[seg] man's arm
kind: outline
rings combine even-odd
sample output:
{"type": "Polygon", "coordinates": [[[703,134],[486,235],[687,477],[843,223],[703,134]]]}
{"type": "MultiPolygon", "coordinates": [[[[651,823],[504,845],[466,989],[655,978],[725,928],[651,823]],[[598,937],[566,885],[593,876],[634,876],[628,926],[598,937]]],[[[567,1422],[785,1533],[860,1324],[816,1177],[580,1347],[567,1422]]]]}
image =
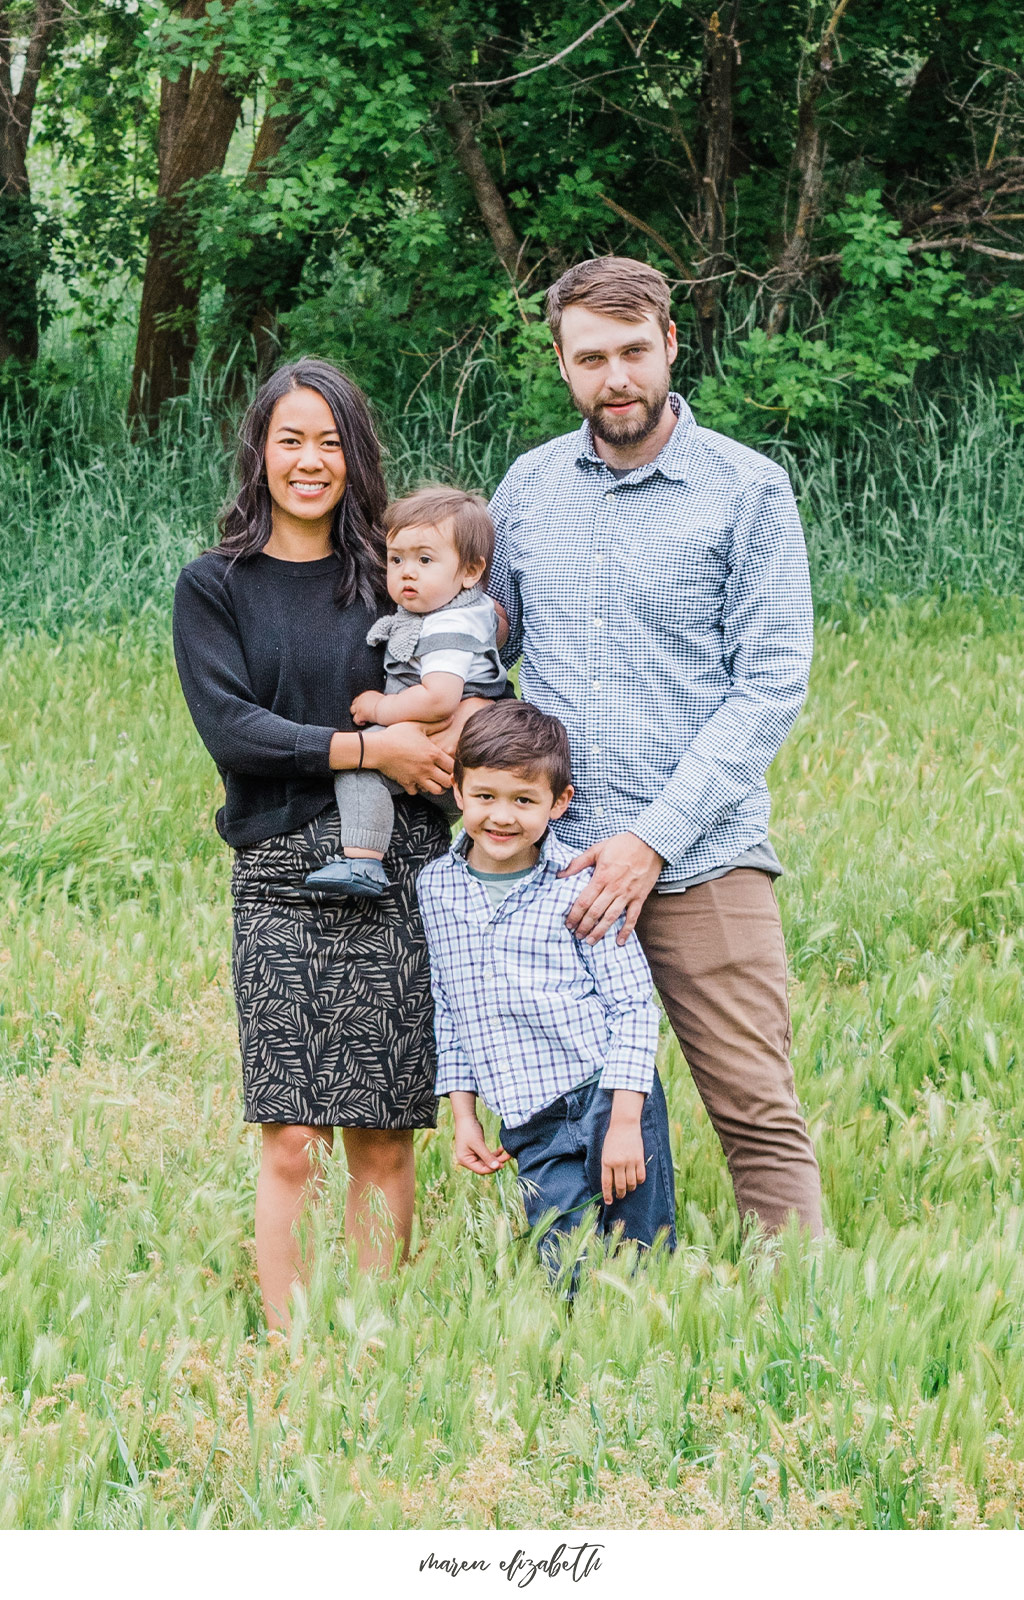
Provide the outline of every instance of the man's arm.
{"type": "Polygon", "coordinates": [[[686,750],[661,795],[641,813],[629,831],[600,842],[570,864],[567,874],[594,866],[593,878],[574,905],[568,923],[581,938],[599,941],[625,910],[626,920],[618,939],[627,939],[664,863],[679,860],[705,832],[736,806],[760,783],[794,722],[805,697],[813,644],[813,613],[804,537],[789,481],[781,471],[760,480],[742,497],[733,526],[731,565],[722,617],[723,655],[732,680],[728,693],[686,750]]]}
{"type": "Polygon", "coordinates": [[[502,662],[507,668],[513,666],[522,653],[523,639],[522,603],[517,583],[510,569],[510,546],[517,524],[517,514],[512,484],[512,473],[508,472],[499,485],[489,505],[489,511],[495,527],[495,549],[488,581],[488,591],[492,599],[501,605],[508,617],[508,636],[500,652],[502,662]]]}

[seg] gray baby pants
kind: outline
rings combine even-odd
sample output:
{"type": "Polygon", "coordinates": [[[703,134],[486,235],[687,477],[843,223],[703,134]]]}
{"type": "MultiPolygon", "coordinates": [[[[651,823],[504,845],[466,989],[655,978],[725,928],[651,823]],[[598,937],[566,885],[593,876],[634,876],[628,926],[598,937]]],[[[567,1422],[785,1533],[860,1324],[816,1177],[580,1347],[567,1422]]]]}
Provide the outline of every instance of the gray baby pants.
{"type": "MultiPolygon", "coordinates": [[[[394,823],[392,795],[406,793],[400,784],[373,770],[346,770],[336,773],[334,784],[336,800],[341,821],[341,840],[343,846],[385,854],[389,845],[394,823]]],[[[449,822],[456,820],[460,814],[452,790],[440,794],[423,796],[442,811],[449,822]]]]}

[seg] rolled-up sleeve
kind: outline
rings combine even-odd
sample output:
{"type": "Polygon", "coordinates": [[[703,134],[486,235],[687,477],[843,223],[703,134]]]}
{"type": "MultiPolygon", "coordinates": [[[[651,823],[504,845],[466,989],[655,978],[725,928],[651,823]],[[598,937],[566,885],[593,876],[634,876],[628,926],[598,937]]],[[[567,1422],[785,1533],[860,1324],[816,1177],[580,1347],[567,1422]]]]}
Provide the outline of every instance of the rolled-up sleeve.
{"type": "Polygon", "coordinates": [[[762,779],[794,723],[805,698],[813,647],[813,611],[804,535],[788,478],[781,470],[752,484],[740,498],[732,528],[729,572],[722,615],[723,657],[732,682],[727,694],[687,747],[661,795],[642,811],[629,829],[671,864],[680,859],[703,834],[747,797],[762,779]]]}

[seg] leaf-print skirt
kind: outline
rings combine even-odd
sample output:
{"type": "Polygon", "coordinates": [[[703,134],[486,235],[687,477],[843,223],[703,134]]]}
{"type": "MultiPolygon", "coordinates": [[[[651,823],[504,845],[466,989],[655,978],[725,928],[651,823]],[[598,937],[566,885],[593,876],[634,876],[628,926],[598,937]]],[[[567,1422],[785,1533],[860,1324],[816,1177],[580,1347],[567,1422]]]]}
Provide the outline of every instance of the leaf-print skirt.
{"type": "Polygon", "coordinates": [[[449,829],[439,812],[423,800],[396,798],[394,834],[384,864],[393,888],[377,901],[354,898],[328,904],[303,887],[304,876],[341,852],[338,812],[332,805],[301,829],[237,850],[232,875],[234,911],[233,976],[243,1070],[245,1119],[250,1122],[389,1129],[434,1127],[437,1107],[433,1089],[436,1066],[428,958],[415,890],[417,872],[449,847],[449,829]]]}

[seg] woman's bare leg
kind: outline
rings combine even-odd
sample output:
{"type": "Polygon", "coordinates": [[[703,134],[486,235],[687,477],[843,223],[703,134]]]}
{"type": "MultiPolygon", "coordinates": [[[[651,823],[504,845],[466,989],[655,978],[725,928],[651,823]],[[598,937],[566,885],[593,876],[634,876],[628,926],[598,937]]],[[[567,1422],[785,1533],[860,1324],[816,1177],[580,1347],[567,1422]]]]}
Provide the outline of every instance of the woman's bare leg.
{"type": "Polygon", "coordinates": [[[303,1260],[296,1227],[311,1192],[314,1196],[321,1184],[321,1159],[329,1153],[333,1144],[333,1129],[300,1125],[268,1124],[262,1126],[262,1158],[256,1193],[255,1220],[257,1267],[268,1328],[289,1330],[290,1322],[290,1295],[296,1281],[305,1281],[309,1263],[303,1260]]]}
{"type": "Polygon", "coordinates": [[[349,1184],[346,1202],[346,1239],[356,1246],[358,1264],[361,1270],[375,1268],[390,1269],[397,1258],[402,1261],[407,1258],[411,1236],[415,1188],[412,1132],[408,1130],[382,1130],[349,1128],[342,1131],[349,1172],[349,1184]]]}

